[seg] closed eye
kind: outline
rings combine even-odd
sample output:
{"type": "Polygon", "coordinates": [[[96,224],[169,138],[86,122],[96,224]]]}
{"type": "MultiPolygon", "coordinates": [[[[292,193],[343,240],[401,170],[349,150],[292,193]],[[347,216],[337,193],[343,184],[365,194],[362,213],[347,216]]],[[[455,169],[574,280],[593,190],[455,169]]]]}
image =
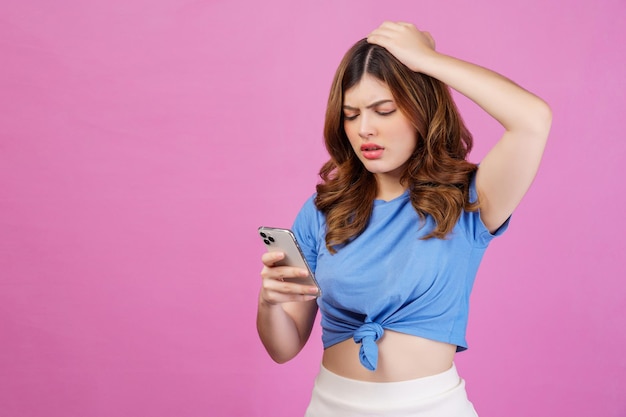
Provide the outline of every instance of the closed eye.
{"type": "MultiPolygon", "coordinates": [[[[394,110],[384,111],[376,111],[377,114],[381,116],[387,116],[392,114],[396,112],[397,109],[392,109],[394,110]]],[[[359,114],[350,115],[344,114],[344,119],[348,121],[351,121],[356,119],[359,115],[359,114]]]]}

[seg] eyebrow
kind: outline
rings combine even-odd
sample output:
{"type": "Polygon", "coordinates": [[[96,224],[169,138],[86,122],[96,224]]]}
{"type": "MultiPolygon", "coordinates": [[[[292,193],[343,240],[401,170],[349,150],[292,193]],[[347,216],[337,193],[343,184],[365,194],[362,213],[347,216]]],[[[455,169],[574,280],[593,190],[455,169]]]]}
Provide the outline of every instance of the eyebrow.
{"type": "MultiPolygon", "coordinates": [[[[393,100],[389,99],[384,99],[375,102],[365,107],[368,109],[370,109],[372,108],[386,103],[393,102],[393,100]]],[[[344,103],[343,107],[344,109],[351,110],[357,110],[359,109],[348,105],[345,105],[344,103]]]]}

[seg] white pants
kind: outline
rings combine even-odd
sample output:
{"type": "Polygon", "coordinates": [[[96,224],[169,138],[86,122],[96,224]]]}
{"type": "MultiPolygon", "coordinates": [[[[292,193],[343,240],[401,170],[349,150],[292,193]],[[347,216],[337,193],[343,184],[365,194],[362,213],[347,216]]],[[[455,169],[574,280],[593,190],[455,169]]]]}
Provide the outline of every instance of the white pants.
{"type": "Polygon", "coordinates": [[[344,378],[327,370],[322,366],[315,382],[310,403],[304,417],[355,417],[359,416],[404,417],[478,417],[471,402],[467,398],[464,381],[459,376],[454,365],[451,369],[440,374],[408,381],[394,382],[368,382],[344,378]]]}

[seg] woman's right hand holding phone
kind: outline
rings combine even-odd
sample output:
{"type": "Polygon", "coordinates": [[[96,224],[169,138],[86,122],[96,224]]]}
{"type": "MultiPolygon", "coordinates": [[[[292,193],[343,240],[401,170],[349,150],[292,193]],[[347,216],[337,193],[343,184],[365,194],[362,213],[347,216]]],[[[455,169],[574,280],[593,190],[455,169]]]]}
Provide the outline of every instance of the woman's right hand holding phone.
{"type": "Polygon", "coordinates": [[[311,333],[317,310],[317,305],[315,300],[318,295],[318,289],[314,286],[291,281],[287,278],[307,278],[308,270],[296,267],[275,265],[286,256],[281,252],[267,252],[262,255],[263,268],[261,272],[262,282],[257,317],[257,329],[262,342],[272,359],[279,363],[283,363],[295,357],[305,344],[311,333]]]}
{"type": "Polygon", "coordinates": [[[262,282],[262,286],[260,296],[260,301],[272,305],[290,302],[298,302],[314,300],[318,295],[318,291],[317,287],[286,280],[288,278],[306,278],[309,272],[305,269],[289,266],[276,266],[275,264],[283,259],[285,254],[281,252],[267,252],[262,255],[263,268],[261,272],[262,282]]]}

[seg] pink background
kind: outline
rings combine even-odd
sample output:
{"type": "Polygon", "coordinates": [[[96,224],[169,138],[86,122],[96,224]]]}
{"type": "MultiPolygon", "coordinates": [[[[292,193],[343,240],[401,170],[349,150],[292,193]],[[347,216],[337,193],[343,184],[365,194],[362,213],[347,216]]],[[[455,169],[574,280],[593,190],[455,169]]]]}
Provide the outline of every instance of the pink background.
{"type": "MultiPolygon", "coordinates": [[[[303,201],[313,192],[317,171],[325,157],[321,136],[325,103],[334,70],[346,49],[385,19],[411,21],[432,32],[440,50],[493,68],[545,98],[553,106],[554,124],[544,162],[534,186],[514,216],[510,230],[487,251],[472,298],[468,350],[456,358],[480,416],[589,416],[622,417],[626,415],[626,287],[624,245],[624,110],[626,106],[626,3],[622,0],[582,1],[319,1],[307,3],[287,1],[79,0],[4,0],[0,10],[0,414],[5,417],[116,416],[298,416],[305,409],[322,350],[319,327],[301,355],[286,365],[273,364],[258,341],[254,324],[262,245],[255,232],[258,225],[289,226],[303,201]]],[[[477,143],[472,159],[477,162],[501,134],[499,126],[461,97],[458,102],[477,143]]]]}

